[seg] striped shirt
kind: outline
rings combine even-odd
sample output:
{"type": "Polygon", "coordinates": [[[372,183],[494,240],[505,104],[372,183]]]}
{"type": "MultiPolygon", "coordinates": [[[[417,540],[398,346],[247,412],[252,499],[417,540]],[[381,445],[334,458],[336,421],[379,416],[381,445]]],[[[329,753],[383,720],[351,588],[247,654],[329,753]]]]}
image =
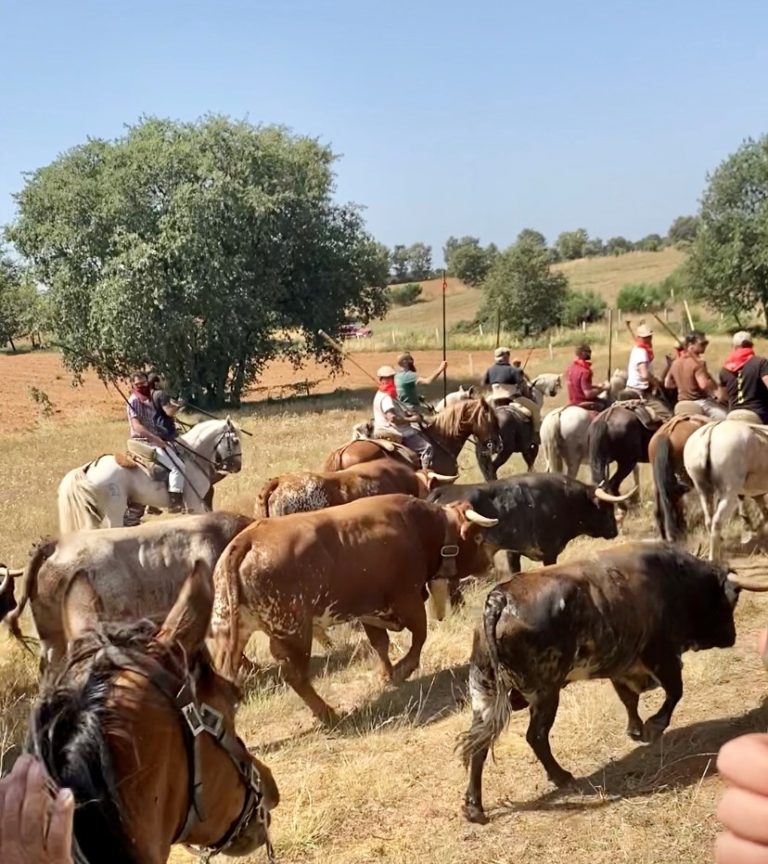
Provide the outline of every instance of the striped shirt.
{"type": "Polygon", "coordinates": [[[144,440],[144,435],[134,430],[133,420],[136,420],[143,425],[145,429],[154,434],[155,432],[155,408],[151,399],[143,400],[134,392],[128,398],[127,412],[131,431],[130,437],[144,440]]]}

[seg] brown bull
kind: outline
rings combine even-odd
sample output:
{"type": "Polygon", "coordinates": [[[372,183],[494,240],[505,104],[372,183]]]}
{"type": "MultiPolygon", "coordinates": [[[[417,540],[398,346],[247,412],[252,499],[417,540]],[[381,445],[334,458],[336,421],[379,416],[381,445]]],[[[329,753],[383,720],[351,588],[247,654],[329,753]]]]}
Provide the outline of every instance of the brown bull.
{"type": "Polygon", "coordinates": [[[307,512],[340,505],[360,498],[386,494],[402,493],[422,498],[439,485],[454,482],[458,475],[448,476],[425,470],[414,471],[412,467],[391,459],[383,459],[377,461],[361,463],[341,471],[291,473],[270,479],[262,488],[256,507],[256,516],[281,516],[299,512],[307,512]]]}
{"type": "Polygon", "coordinates": [[[440,597],[444,614],[448,585],[487,566],[486,555],[480,549],[485,528],[494,526],[498,520],[482,517],[463,502],[442,507],[405,495],[391,495],[359,500],[330,509],[259,520],[236,537],[221,556],[214,573],[215,594],[211,648],[218,669],[231,680],[236,677],[246,643],[257,628],[269,636],[272,655],[280,664],[287,681],[323,723],[334,722],[335,714],[309,683],[309,665],[313,626],[326,626],[353,620],[360,621],[382,664],[384,675],[394,684],[404,681],[417,667],[428,628],[424,604],[428,591],[440,597]],[[407,655],[393,666],[389,658],[388,630],[398,631],[407,628],[413,636],[407,655]]]}
{"type": "Polygon", "coordinates": [[[43,665],[57,661],[65,654],[67,642],[63,620],[62,601],[73,579],[79,574],[84,574],[98,597],[105,621],[133,621],[145,618],[161,623],[172,607],[187,576],[198,561],[210,575],[219,556],[230,541],[252,521],[249,517],[222,512],[201,515],[191,515],[129,528],[93,529],[74,532],[58,540],[44,541],[35,549],[22,579],[22,594],[17,608],[6,619],[12,634],[21,640],[19,619],[28,601],[40,640],[43,665]]]}

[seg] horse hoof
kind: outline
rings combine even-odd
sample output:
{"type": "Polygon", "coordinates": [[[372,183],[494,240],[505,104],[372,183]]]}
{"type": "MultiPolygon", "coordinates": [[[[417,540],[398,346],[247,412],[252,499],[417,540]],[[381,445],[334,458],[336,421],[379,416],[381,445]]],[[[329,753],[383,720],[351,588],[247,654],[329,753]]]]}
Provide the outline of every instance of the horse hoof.
{"type": "Polygon", "coordinates": [[[471,823],[484,825],[488,824],[489,820],[482,807],[472,804],[463,804],[461,812],[465,819],[471,823]]]}

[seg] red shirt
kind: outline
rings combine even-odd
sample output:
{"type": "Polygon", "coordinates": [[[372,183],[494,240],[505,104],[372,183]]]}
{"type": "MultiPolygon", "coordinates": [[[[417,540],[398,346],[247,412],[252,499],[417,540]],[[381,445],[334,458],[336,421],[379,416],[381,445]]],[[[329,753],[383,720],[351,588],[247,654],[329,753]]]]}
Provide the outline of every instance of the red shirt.
{"type": "Polygon", "coordinates": [[[583,402],[590,401],[592,397],[587,395],[586,391],[592,391],[592,374],[591,363],[578,358],[566,369],[566,385],[568,394],[569,404],[578,404],[583,402]]]}

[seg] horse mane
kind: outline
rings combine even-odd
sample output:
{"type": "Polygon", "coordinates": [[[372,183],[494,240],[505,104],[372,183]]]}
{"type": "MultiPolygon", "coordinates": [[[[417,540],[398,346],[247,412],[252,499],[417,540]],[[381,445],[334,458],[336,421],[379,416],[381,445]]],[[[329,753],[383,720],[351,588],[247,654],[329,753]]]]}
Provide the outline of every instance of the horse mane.
{"type": "Polygon", "coordinates": [[[106,733],[120,734],[121,720],[116,704],[114,677],[124,669],[105,649],[115,647],[140,665],[148,656],[177,670],[184,664],[177,649],[160,645],[153,640],[160,628],[147,620],[136,623],[101,625],[74,643],[68,656],[45,683],[32,713],[28,744],[44,764],[49,775],[57,785],[71,789],[77,803],[74,821],[74,837],[84,856],[92,863],[109,858],[111,864],[143,864],[139,854],[122,818],[119,786],[106,733]]]}
{"type": "Polygon", "coordinates": [[[463,430],[462,426],[466,427],[467,423],[473,424],[478,414],[489,407],[483,399],[465,399],[456,402],[446,407],[429,425],[430,431],[437,432],[447,439],[458,439],[466,437],[468,433],[463,430]]]}

